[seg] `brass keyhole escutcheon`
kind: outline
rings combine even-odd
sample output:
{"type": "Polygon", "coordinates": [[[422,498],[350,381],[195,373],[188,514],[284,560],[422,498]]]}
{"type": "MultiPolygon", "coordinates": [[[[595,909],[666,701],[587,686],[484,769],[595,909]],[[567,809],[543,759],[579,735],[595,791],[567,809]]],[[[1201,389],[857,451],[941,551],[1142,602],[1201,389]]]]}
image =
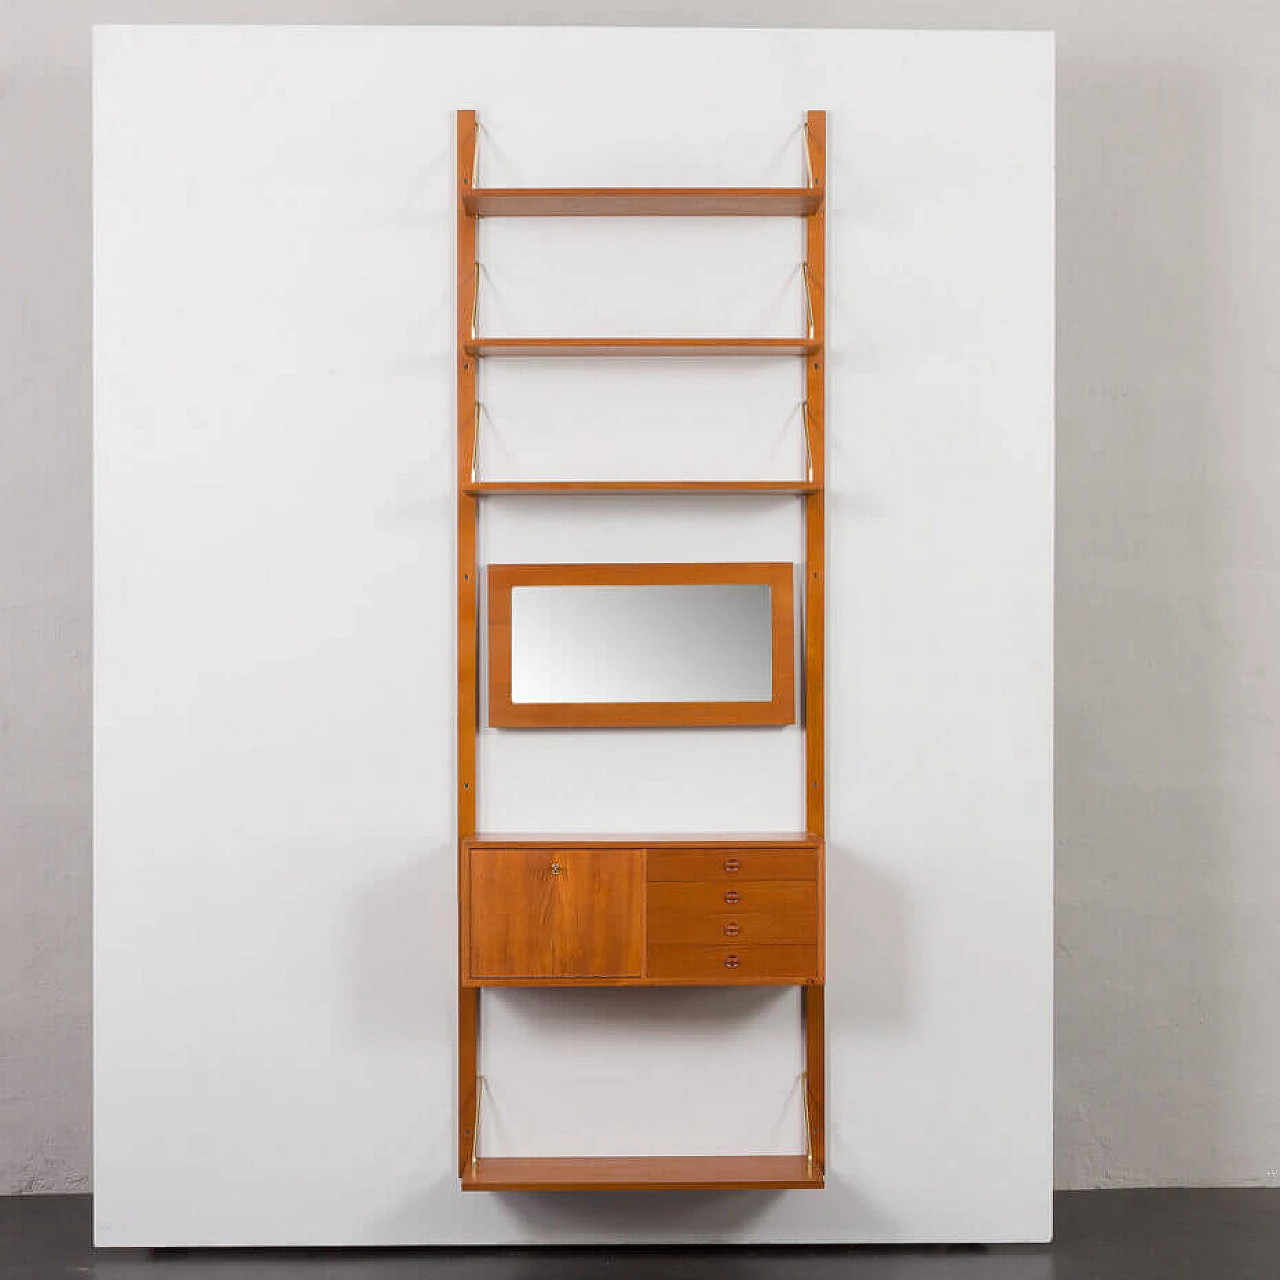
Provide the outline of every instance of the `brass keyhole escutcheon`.
{"type": "Polygon", "coordinates": [[[561,864],[557,862],[553,862],[550,867],[551,875],[559,875],[562,869],[561,864]]]}

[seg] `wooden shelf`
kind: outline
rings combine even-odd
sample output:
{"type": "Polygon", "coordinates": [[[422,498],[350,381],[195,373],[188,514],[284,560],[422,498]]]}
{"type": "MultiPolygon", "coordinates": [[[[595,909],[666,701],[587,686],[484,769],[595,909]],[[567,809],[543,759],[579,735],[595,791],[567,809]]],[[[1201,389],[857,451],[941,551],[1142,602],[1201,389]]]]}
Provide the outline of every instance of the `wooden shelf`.
{"type": "Polygon", "coordinates": [[[573,494],[726,493],[789,494],[803,496],[821,491],[821,486],[813,482],[794,480],[764,481],[583,481],[534,480],[530,481],[480,481],[461,484],[461,492],[477,496],[489,494],[519,494],[542,495],[573,494]]]}
{"type": "Polygon", "coordinates": [[[796,338],[471,338],[463,343],[466,354],[477,357],[550,358],[713,356],[782,357],[806,356],[819,351],[821,344],[815,340],[796,338]]]}
{"type": "Polygon", "coordinates": [[[654,1157],[574,1158],[479,1158],[461,1172],[463,1191],[561,1191],[646,1190],[819,1189],[824,1185],[821,1166],[802,1155],[788,1156],[654,1157]]]}
{"type": "Polygon", "coordinates": [[[463,205],[468,215],[489,217],[564,216],[806,216],[815,213],[823,201],[823,189],[816,187],[775,188],[475,188],[462,194],[463,205]]]}

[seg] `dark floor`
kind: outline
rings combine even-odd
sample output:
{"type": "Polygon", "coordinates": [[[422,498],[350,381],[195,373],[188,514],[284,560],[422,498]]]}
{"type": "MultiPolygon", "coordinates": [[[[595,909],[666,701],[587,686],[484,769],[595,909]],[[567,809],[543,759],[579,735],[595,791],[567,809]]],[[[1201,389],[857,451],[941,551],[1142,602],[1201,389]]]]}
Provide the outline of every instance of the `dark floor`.
{"type": "Polygon", "coordinates": [[[1056,1202],[1056,1243],[1047,1247],[941,1248],[785,1248],[298,1250],[94,1250],[91,1245],[91,1202],[88,1196],[0,1197],[0,1280],[35,1280],[82,1276],[154,1280],[296,1280],[375,1280],[428,1276],[451,1280],[728,1280],[825,1280],[839,1277],[878,1280],[1280,1280],[1280,1189],[1060,1192],[1056,1202]]]}

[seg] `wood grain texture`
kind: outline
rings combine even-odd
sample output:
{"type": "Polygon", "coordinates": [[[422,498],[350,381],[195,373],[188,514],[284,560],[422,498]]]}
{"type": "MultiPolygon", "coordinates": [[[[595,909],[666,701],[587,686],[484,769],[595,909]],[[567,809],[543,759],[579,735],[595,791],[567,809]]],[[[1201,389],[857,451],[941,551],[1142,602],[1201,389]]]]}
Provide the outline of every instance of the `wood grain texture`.
{"type": "Polygon", "coordinates": [[[480,217],[601,216],[805,216],[822,204],[823,192],[817,187],[777,188],[759,187],[645,188],[475,188],[464,198],[469,213],[480,217]]]}
{"type": "MultiPolygon", "coordinates": [[[[805,498],[804,713],[806,763],[805,794],[806,829],[825,837],[825,495],[821,489],[805,498]]],[[[814,479],[825,486],[825,202],[805,218],[806,262],[813,336],[818,348],[805,360],[805,391],[814,479]]],[[[825,993],[821,987],[807,987],[802,994],[802,1019],[805,1048],[809,1125],[809,1153],[815,1168],[821,1172],[825,1164],[825,993]]],[[[827,113],[811,110],[806,116],[806,136],[810,160],[810,181],[826,191],[827,113]]],[[[820,854],[818,975],[825,982],[825,843],[820,854]]]]}
{"type": "Polygon", "coordinates": [[[793,566],[788,562],[488,565],[489,724],[501,728],[718,726],[725,725],[786,725],[795,721],[793,566]],[[772,685],[770,701],[649,702],[629,703],[514,703],[511,696],[512,671],[511,593],[514,588],[573,585],[586,586],[713,585],[746,583],[767,585],[770,589],[772,685]]]}
{"type": "Polygon", "coordinates": [[[733,941],[727,940],[721,944],[684,945],[650,944],[647,953],[648,978],[652,984],[707,985],[796,985],[817,982],[817,948],[812,945],[738,945],[733,941]]]}
{"type": "Polygon", "coordinates": [[[812,340],[797,338],[642,338],[620,337],[597,338],[547,337],[543,338],[475,338],[466,343],[466,353],[476,357],[535,358],[576,358],[692,357],[705,356],[782,357],[807,356],[819,349],[812,340]]]}
{"type": "Polygon", "coordinates": [[[779,1189],[815,1189],[823,1186],[823,1171],[803,1156],[748,1155],[705,1157],[599,1157],[481,1158],[462,1178],[463,1191],[542,1191],[665,1190],[669,1191],[779,1189]]]}
{"type": "Polygon", "coordinates": [[[770,881],[748,883],[728,889],[719,884],[673,883],[647,885],[647,934],[651,944],[712,944],[734,939],[747,943],[789,943],[819,946],[817,884],[770,881]]]}
{"type": "Polygon", "coordinates": [[[648,900],[647,935],[650,945],[763,945],[786,944],[817,947],[816,903],[807,910],[784,911],[768,910],[751,911],[722,907],[717,912],[689,905],[657,905],[655,898],[658,886],[649,889],[648,900]]]}
{"type": "Polygon", "coordinates": [[[793,985],[818,981],[821,961],[821,851],[810,836],[795,835],[785,844],[704,841],[698,846],[648,843],[526,840],[505,842],[473,836],[462,843],[469,869],[463,903],[464,931],[470,948],[462,982],[471,986],[590,986],[793,985]],[[756,876],[759,870],[792,872],[796,878],[741,879],[741,872],[723,870],[726,860],[756,876]]]}
{"type": "Polygon", "coordinates": [[[706,914],[760,914],[773,916],[816,915],[821,901],[819,885],[812,881],[763,880],[728,883],[685,881],[652,882],[647,884],[647,899],[650,911],[696,911],[706,914]]]}
{"type": "MultiPolygon", "coordinates": [[[[825,524],[824,495],[821,489],[805,498],[806,549],[804,583],[804,721],[806,745],[806,830],[825,835],[824,712],[825,708],[825,524]]],[[[825,214],[822,206],[806,219],[806,266],[815,350],[806,361],[805,392],[810,429],[810,444],[815,478],[821,487],[825,482],[825,214]]],[[[826,125],[825,112],[808,112],[807,133],[814,182],[825,187],[826,125]]]]}
{"type": "Polygon", "coordinates": [[[817,852],[806,850],[768,849],[754,850],[726,847],[718,851],[677,848],[651,849],[647,874],[650,885],[665,882],[706,882],[736,889],[750,881],[816,881],[818,873],[817,852]]]}
{"type": "MultiPolygon", "coordinates": [[[[474,110],[457,113],[456,152],[458,199],[456,214],[456,364],[457,602],[457,784],[458,884],[460,903],[465,875],[461,842],[474,831],[476,808],[476,735],[478,724],[478,596],[476,542],[477,502],[463,491],[463,483],[470,478],[476,405],[476,360],[464,350],[469,337],[477,243],[476,220],[468,214],[463,201],[474,169],[476,122],[474,110]]],[[[458,972],[458,1156],[460,1172],[474,1161],[478,1063],[479,993],[463,986],[462,976],[467,966],[465,924],[460,918],[458,972]]]]}
{"type": "Polygon", "coordinates": [[[715,851],[780,849],[786,851],[801,849],[819,850],[821,839],[812,833],[797,832],[781,833],[726,833],[722,834],[646,833],[621,836],[600,833],[552,834],[505,834],[486,832],[467,837],[463,843],[466,848],[645,848],[659,853],[666,848],[715,851]]]}
{"type": "Polygon", "coordinates": [[[470,976],[477,980],[496,978],[641,978],[644,966],[644,853],[636,850],[582,850],[480,849],[469,852],[470,976]]]}
{"type": "Polygon", "coordinates": [[[802,496],[818,491],[815,483],[797,480],[782,480],[736,481],[730,480],[584,481],[562,480],[486,480],[463,484],[462,491],[473,496],[495,495],[621,494],[714,493],[794,494],[802,496]]]}

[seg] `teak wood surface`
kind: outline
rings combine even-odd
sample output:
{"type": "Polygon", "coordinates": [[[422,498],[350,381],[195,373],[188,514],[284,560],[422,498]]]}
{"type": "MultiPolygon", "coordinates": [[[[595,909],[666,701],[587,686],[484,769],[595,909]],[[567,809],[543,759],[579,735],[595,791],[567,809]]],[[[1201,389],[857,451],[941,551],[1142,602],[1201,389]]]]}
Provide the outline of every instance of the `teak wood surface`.
{"type": "Polygon", "coordinates": [[[728,888],[740,888],[740,882],[779,880],[814,881],[817,877],[817,855],[815,851],[793,851],[774,849],[755,851],[733,848],[718,851],[690,849],[679,846],[650,851],[646,876],[649,883],[696,881],[722,883],[728,888]]]}
{"type": "Polygon", "coordinates": [[[743,947],[782,944],[814,946],[817,933],[816,910],[812,905],[807,911],[782,912],[767,908],[759,911],[747,912],[731,908],[709,911],[682,905],[676,908],[656,905],[654,891],[651,887],[648,893],[647,935],[650,946],[702,946],[723,945],[743,947]]]}
{"type": "MultiPolygon", "coordinates": [[[[794,188],[580,188],[484,189],[476,184],[476,115],[458,111],[457,305],[458,807],[460,921],[458,1034],[459,1172],[464,1190],[520,1190],[821,1188],[825,1170],[825,843],[824,699],[825,271],[826,115],[821,110],[806,113],[807,186],[794,188]],[[805,734],[805,832],[774,836],[573,838],[476,836],[476,736],[479,715],[476,522],[479,497],[525,493],[740,492],[795,493],[803,498],[805,510],[802,715],[805,734]],[[577,906],[563,907],[564,944],[550,949],[552,967],[633,969],[638,935],[646,977],[551,977],[533,981],[579,985],[776,981],[801,984],[805,1051],[806,1155],[794,1156],[561,1158],[499,1159],[477,1157],[479,990],[471,976],[471,856],[487,850],[540,855],[555,847],[564,860],[577,850],[589,861],[604,852],[632,851],[631,862],[604,864],[553,891],[571,905],[576,891],[589,900],[608,883],[619,913],[618,935],[606,938],[577,906]],[[811,471],[806,482],[714,481],[478,481],[475,468],[477,377],[480,357],[620,358],[722,356],[803,356],[805,365],[805,428],[811,471]],[[809,331],[802,338],[482,338],[475,332],[478,221],[489,216],[702,216],[803,216],[809,331]],[[813,871],[795,879],[762,877],[752,861],[752,879],[742,878],[743,856],[771,851],[775,858],[810,851],[813,871]],[[685,877],[669,857],[739,853],[738,870],[711,867],[704,879],[685,877]],[[650,870],[635,880],[636,859],[650,870]],[[634,893],[640,894],[639,935],[634,893]]],[[[540,911],[540,883],[526,869],[524,877],[480,879],[480,897],[513,893],[540,911]]],[[[510,924],[479,941],[482,955],[520,951],[526,925],[510,924]]]]}
{"type": "MultiPolygon", "coordinates": [[[[749,913],[733,910],[716,913],[693,910],[657,909],[650,891],[647,933],[650,946],[706,946],[721,945],[741,947],[788,945],[815,947],[817,928],[815,910],[785,914],[767,911],[749,913]]],[[[813,965],[808,965],[805,971],[812,971],[813,965]]]]}
{"type": "Polygon", "coordinates": [[[656,832],[622,835],[601,833],[545,834],[483,832],[466,837],[463,842],[466,848],[527,848],[556,849],[605,847],[658,849],[668,847],[715,852],[733,850],[772,850],[819,849],[822,842],[819,836],[808,832],[762,833],[684,833],[656,832]]]}
{"type": "Polygon", "coordinates": [[[515,337],[475,337],[464,343],[467,354],[478,357],[534,358],[604,358],[730,356],[753,357],[789,357],[814,353],[819,349],[812,340],[801,338],[770,338],[724,337],[720,338],[568,337],[527,338],[515,337]]]}
{"type": "Polygon", "coordinates": [[[709,1190],[819,1188],[823,1186],[823,1169],[804,1155],[786,1156],[746,1155],[705,1157],[590,1157],[480,1158],[462,1174],[463,1191],[709,1190]]]}
{"type": "Polygon", "coordinates": [[[479,217],[600,216],[804,216],[812,213],[822,204],[822,189],[812,186],[792,188],[745,187],[659,188],[475,188],[463,199],[468,212],[479,217]]]}
{"type": "MultiPolygon", "coordinates": [[[[457,628],[457,830],[459,838],[458,881],[461,887],[465,874],[461,842],[476,830],[476,737],[478,726],[478,572],[476,543],[477,501],[462,488],[474,469],[477,380],[475,359],[467,353],[477,267],[477,225],[465,208],[464,199],[475,169],[476,112],[462,109],[457,116],[456,306],[457,628]]],[[[478,1050],[480,1023],[479,991],[460,982],[458,1000],[458,1151],[460,1176],[474,1162],[479,1101],[478,1050]]],[[[458,962],[460,976],[469,964],[460,937],[458,962]]]]}
{"type": "Polygon", "coordinates": [[[647,952],[647,977],[653,985],[720,985],[749,984],[802,985],[817,981],[817,961],[816,946],[783,944],[752,945],[726,942],[722,944],[650,945],[647,952]]]}
{"type": "Polygon", "coordinates": [[[471,840],[463,843],[464,873],[461,928],[464,984],[478,986],[804,985],[820,980],[820,848],[721,845],[714,849],[604,842],[591,846],[539,842],[518,846],[471,840]]]}
{"type": "Polygon", "coordinates": [[[703,493],[742,493],[806,495],[817,491],[817,484],[806,481],[770,480],[652,480],[646,481],[606,480],[478,480],[462,485],[463,492],[477,496],[507,494],[551,495],[576,493],[587,494],[703,493]]]}
{"type": "Polygon", "coordinates": [[[644,852],[635,850],[561,850],[549,855],[535,850],[479,850],[470,853],[470,971],[476,979],[514,977],[566,979],[643,976],[645,943],[644,852]]]}
{"type": "MultiPolygon", "coordinates": [[[[817,348],[805,359],[805,388],[810,454],[819,490],[805,498],[805,551],[804,694],[806,829],[825,838],[825,505],[825,201],[806,218],[806,276],[808,280],[811,330],[817,348]]],[[[804,987],[801,997],[804,1029],[810,1156],[820,1170],[825,1164],[825,1031],[823,987],[804,987]]],[[[826,112],[809,111],[805,120],[811,183],[826,192],[826,112]]],[[[818,952],[819,976],[825,975],[825,937],[820,933],[818,952]]],[[[825,929],[825,901],[817,916],[820,931],[825,929]]],[[[825,885],[825,873],[821,869],[819,883],[825,885]]]]}
{"type": "Polygon", "coordinates": [[[816,944],[818,899],[817,885],[803,882],[765,881],[743,883],[730,889],[721,884],[688,883],[648,884],[646,892],[647,932],[650,943],[709,943],[737,937],[746,942],[787,942],[816,944]]]}
{"type": "Polygon", "coordinates": [[[488,565],[488,723],[497,728],[718,726],[733,725],[787,725],[795,721],[793,565],[789,562],[735,563],[488,565]],[[642,702],[513,702],[512,697],[512,656],[511,593],[514,588],[565,586],[719,585],[724,584],[761,584],[770,587],[772,680],[770,701],[642,702]]]}

